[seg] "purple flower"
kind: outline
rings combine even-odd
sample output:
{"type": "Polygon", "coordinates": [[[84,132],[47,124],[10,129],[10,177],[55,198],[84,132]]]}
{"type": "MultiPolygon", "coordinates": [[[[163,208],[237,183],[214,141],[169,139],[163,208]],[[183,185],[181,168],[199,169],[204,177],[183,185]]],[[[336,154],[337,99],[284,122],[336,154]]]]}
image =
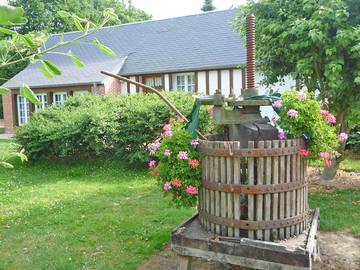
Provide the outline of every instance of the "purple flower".
{"type": "Polygon", "coordinates": [[[149,169],[152,170],[156,163],[156,161],[155,160],[151,160],[149,163],[149,169]]]}
{"type": "Polygon", "coordinates": [[[281,131],[279,131],[278,134],[278,139],[281,140],[285,140],[286,139],[286,135],[285,132],[281,131]]]}
{"type": "Polygon", "coordinates": [[[187,152],[185,151],[180,151],[178,154],[178,158],[182,160],[187,160],[188,159],[187,152]]]}
{"type": "Polygon", "coordinates": [[[291,109],[287,112],[287,116],[288,116],[292,118],[296,118],[298,116],[298,112],[296,110],[292,109],[291,109]]]}
{"type": "Polygon", "coordinates": [[[164,152],[164,154],[167,158],[168,157],[171,155],[172,151],[170,149],[166,149],[164,152]]]}
{"type": "Polygon", "coordinates": [[[273,102],[272,105],[274,108],[279,109],[282,107],[282,101],[281,100],[277,100],[273,102]]]}
{"type": "Polygon", "coordinates": [[[196,139],[193,139],[191,142],[192,147],[193,146],[197,146],[199,143],[200,142],[196,139]]]}
{"type": "Polygon", "coordinates": [[[348,134],[343,132],[339,134],[339,137],[338,137],[341,142],[343,142],[347,141],[348,137],[348,134]]]}
{"type": "Polygon", "coordinates": [[[169,182],[165,182],[164,186],[164,190],[169,191],[171,188],[171,183],[169,182]]]}
{"type": "Polygon", "coordinates": [[[150,145],[150,155],[155,155],[156,151],[160,148],[161,145],[160,142],[157,141],[153,143],[150,145]]]}
{"type": "Polygon", "coordinates": [[[169,137],[172,136],[172,131],[170,130],[166,130],[163,132],[163,136],[165,137],[169,137]]]}
{"type": "Polygon", "coordinates": [[[296,95],[299,100],[304,100],[305,98],[305,93],[298,91],[296,91],[296,95]]]}

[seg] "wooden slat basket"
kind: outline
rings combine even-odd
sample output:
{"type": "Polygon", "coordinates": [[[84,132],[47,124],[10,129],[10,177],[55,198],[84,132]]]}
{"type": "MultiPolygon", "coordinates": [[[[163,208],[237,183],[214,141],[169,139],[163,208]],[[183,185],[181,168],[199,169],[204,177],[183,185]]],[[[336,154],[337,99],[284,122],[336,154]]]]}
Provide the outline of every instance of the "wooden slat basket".
{"type": "Polygon", "coordinates": [[[304,160],[298,154],[298,149],[304,147],[303,139],[292,139],[294,140],[252,141],[248,141],[248,148],[240,148],[240,141],[211,141],[201,140],[198,149],[205,156],[202,160],[203,173],[201,186],[199,194],[199,215],[202,226],[206,229],[218,235],[232,237],[247,237],[253,239],[269,241],[280,240],[298,235],[306,229],[308,214],[308,189],[305,175],[306,165],[304,160]]]}

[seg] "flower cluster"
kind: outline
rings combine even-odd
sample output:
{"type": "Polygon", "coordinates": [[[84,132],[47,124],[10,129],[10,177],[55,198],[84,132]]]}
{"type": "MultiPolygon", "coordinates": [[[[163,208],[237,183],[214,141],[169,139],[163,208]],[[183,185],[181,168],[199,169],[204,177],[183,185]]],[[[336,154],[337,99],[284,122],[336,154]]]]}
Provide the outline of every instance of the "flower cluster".
{"type": "Polygon", "coordinates": [[[149,146],[150,155],[155,155],[157,162],[155,160],[151,160],[149,164],[149,168],[157,178],[160,185],[165,194],[171,194],[174,202],[180,206],[192,206],[196,205],[201,176],[200,154],[195,150],[200,141],[191,138],[191,134],[186,131],[183,124],[178,122],[173,122],[170,124],[166,124],[162,130],[161,139],[156,141],[149,146]]]}
{"type": "Polygon", "coordinates": [[[280,119],[275,122],[275,124],[279,130],[278,135],[278,139],[281,140],[303,137],[306,142],[306,148],[302,148],[298,150],[298,155],[304,158],[311,159],[316,159],[323,158],[326,166],[331,165],[331,152],[339,143],[347,140],[347,134],[343,133],[336,137],[336,120],[335,116],[328,111],[327,105],[330,101],[326,98],[319,102],[315,98],[314,94],[303,91],[291,91],[287,91],[282,94],[282,100],[275,101],[272,105],[276,112],[278,112],[280,119]],[[328,153],[327,157],[324,153],[328,153]]]}

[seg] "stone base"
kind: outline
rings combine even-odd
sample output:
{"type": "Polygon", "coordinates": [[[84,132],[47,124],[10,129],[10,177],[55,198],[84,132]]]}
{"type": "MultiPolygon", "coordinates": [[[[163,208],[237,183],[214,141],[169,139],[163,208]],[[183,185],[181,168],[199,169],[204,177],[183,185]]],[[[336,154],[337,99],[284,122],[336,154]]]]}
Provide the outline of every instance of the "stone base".
{"type": "Polygon", "coordinates": [[[178,270],[192,270],[191,261],[195,258],[200,258],[208,261],[209,265],[214,264],[223,266],[223,269],[250,269],[279,270],[307,270],[312,269],[312,262],[314,258],[318,256],[317,236],[316,236],[319,224],[319,209],[315,209],[309,221],[308,229],[298,236],[287,240],[276,242],[268,242],[241,238],[221,237],[206,231],[201,227],[197,214],[182,224],[172,232],[172,249],[178,254],[178,270]]]}

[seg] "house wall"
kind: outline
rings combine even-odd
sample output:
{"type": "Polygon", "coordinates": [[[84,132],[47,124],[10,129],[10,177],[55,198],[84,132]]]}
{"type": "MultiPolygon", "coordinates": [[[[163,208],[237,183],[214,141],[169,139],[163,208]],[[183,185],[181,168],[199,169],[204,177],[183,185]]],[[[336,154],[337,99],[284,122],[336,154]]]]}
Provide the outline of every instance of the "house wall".
{"type": "MultiPolygon", "coordinates": [[[[4,123],[5,133],[11,134],[15,132],[15,129],[18,124],[18,114],[17,101],[17,97],[19,94],[19,90],[7,94],[3,96],[4,119],[4,123]]],[[[88,91],[89,93],[93,93],[93,85],[81,85],[77,86],[73,86],[50,88],[38,88],[32,89],[35,94],[46,93],[48,101],[48,105],[51,105],[53,101],[53,94],[55,93],[66,92],[70,96],[79,91],[88,91]]],[[[34,112],[35,108],[34,104],[30,104],[30,116],[34,112]]],[[[100,87],[97,87],[96,91],[101,91],[100,87]]]]}

